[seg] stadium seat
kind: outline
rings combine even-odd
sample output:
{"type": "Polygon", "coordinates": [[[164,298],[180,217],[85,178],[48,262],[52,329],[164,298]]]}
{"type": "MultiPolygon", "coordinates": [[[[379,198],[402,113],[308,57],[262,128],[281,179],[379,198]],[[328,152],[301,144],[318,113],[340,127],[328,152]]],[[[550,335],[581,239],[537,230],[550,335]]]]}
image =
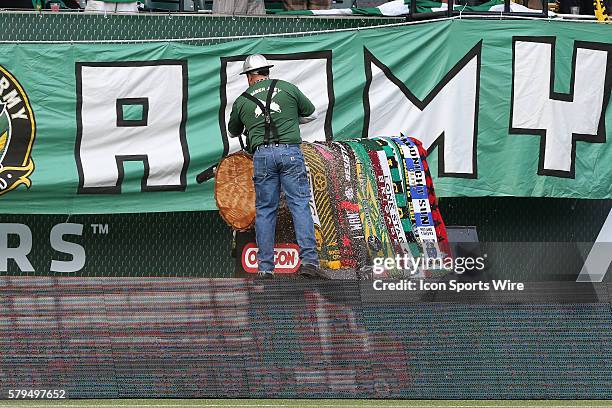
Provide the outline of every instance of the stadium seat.
{"type": "Polygon", "coordinates": [[[265,6],[267,10],[281,11],[285,10],[284,9],[282,1],[276,0],[266,0],[265,2],[265,6]]]}
{"type": "Polygon", "coordinates": [[[332,3],[331,8],[334,9],[341,9],[346,8],[357,7],[357,0],[333,0],[332,3]]]}
{"type": "MultiPolygon", "coordinates": [[[[151,11],[180,11],[180,0],[145,0],[145,9],[151,11]]],[[[194,0],[184,0],[184,11],[194,11],[194,0]]]]}
{"type": "Polygon", "coordinates": [[[196,10],[212,10],[213,8],[213,0],[196,0],[194,4],[196,10]]]}
{"type": "MultiPolygon", "coordinates": [[[[331,7],[333,9],[347,8],[354,7],[358,7],[357,0],[333,0],[331,7]]],[[[283,11],[284,9],[282,1],[274,0],[265,1],[266,9],[269,10],[274,10],[283,11]]]]}
{"type": "Polygon", "coordinates": [[[34,8],[31,0],[10,0],[12,1],[7,1],[2,3],[2,8],[11,8],[26,9],[30,9],[34,8]]]}

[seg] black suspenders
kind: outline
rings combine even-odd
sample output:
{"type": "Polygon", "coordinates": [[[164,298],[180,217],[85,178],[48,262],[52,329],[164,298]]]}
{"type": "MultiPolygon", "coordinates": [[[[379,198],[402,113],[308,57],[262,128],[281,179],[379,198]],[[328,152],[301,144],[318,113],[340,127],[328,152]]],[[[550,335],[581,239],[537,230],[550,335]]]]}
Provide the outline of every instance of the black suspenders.
{"type": "Polygon", "coordinates": [[[272,120],[271,115],[271,111],[270,107],[272,98],[276,84],[278,80],[274,79],[271,83],[269,88],[265,107],[259,99],[245,92],[241,95],[254,102],[261,110],[264,115],[265,124],[264,145],[268,145],[270,141],[270,134],[273,133],[273,138],[272,142],[277,144],[279,139],[276,126],[272,120]]]}

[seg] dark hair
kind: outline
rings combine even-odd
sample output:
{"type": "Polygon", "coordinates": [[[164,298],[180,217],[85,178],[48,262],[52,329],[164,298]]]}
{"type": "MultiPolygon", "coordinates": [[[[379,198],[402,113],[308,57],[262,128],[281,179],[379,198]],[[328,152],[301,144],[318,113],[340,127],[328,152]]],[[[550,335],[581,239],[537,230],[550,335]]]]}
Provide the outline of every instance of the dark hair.
{"type": "Polygon", "coordinates": [[[268,76],[269,76],[270,71],[269,68],[265,68],[257,70],[250,72],[257,75],[268,76]]]}

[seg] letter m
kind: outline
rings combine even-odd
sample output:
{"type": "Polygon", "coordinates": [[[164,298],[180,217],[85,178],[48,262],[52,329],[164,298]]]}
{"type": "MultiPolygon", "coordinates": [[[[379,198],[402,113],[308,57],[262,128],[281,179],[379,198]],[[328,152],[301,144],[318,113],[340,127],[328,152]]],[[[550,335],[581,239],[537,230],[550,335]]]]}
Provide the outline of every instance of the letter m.
{"type": "MultiPolygon", "coordinates": [[[[365,117],[362,137],[389,136],[402,133],[420,140],[427,149],[431,151],[438,145],[438,170],[439,176],[466,178],[477,178],[477,163],[476,148],[478,124],[479,91],[482,41],[480,41],[451,68],[423,99],[418,98],[400,79],[393,74],[391,69],[375,57],[368,49],[364,49],[366,81],[364,93],[364,103],[365,117]]],[[[403,65],[410,65],[410,60],[400,61],[403,65]]]]}

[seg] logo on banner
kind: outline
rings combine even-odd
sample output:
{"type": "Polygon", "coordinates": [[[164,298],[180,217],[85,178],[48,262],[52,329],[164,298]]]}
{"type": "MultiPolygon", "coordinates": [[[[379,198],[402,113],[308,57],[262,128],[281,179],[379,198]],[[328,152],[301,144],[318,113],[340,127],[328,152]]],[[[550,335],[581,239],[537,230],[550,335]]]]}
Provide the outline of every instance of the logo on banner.
{"type": "Polygon", "coordinates": [[[35,136],[35,121],[32,109],[27,96],[21,85],[9,71],[0,65],[0,195],[7,193],[22,184],[29,188],[31,184],[29,177],[34,169],[34,164],[31,158],[31,151],[35,136]]]}
{"type": "MultiPolygon", "coordinates": [[[[299,248],[298,244],[286,243],[275,244],[274,255],[275,273],[295,273],[300,265],[299,252],[299,248]]],[[[258,268],[257,255],[258,249],[255,243],[249,243],[243,248],[242,255],[242,266],[245,271],[249,273],[258,273],[258,268]]]]}

